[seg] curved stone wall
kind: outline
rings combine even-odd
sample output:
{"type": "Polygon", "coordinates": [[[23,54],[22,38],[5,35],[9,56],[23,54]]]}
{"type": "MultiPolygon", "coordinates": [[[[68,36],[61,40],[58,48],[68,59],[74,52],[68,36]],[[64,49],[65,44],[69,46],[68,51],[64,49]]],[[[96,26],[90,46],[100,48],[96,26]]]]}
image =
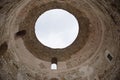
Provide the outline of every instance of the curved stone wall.
{"type": "Polygon", "coordinates": [[[120,1],[118,0],[110,0],[112,1],[106,0],[33,0],[0,0],[0,37],[1,35],[0,42],[0,80],[118,80],[120,79],[119,74],[120,76],[120,8],[119,10],[120,5],[120,1]],[[80,28],[80,30],[77,38],[73,44],[68,47],[64,49],[53,49],[43,46],[37,39],[35,35],[35,31],[34,28],[35,22],[39,16],[41,14],[47,10],[51,9],[55,9],[56,8],[64,9],[75,15],[78,20],[80,28]],[[55,56],[58,60],[58,69],[56,70],[52,70],[50,69],[51,63],[51,59],[55,56]]]}

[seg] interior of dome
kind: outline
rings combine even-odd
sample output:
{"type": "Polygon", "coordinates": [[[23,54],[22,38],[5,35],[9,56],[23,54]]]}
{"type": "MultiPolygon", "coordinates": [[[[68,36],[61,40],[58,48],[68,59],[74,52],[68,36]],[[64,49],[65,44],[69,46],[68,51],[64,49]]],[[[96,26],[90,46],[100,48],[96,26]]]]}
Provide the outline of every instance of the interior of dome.
{"type": "Polygon", "coordinates": [[[120,0],[0,0],[0,80],[120,80],[120,24],[120,0]],[[54,49],[46,46],[41,43],[37,38],[35,32],[35,26],[36,22],[40,15],[41,15],[47,11],[55,9],[61,9],[66,11],[75,16],[78,22],[78,28],[79,26],[78,34],[74,41],[68,46],[64,48],[60,49],[58,48],[54,49]]]}

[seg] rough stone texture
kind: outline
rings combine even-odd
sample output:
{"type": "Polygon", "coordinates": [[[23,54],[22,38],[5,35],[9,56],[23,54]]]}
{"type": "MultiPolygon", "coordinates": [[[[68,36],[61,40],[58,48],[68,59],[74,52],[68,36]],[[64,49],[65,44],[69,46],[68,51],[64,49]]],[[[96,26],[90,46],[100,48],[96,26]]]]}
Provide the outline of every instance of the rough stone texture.
{"type": "Polygon", "coordinates": [[[120,0],[33,0],[0,0],[0,80],[120,80],[120,25],[120,0]],[[80,32],[77,38],[73,44],[68,47],[64,49],[59,50],[61,49],[54,50],[44,46],[36,39],[34,28],[35,22],[40,14],[41,14],[45,11],[50,9],[54,9],[55,8],[59,8],[64,9],[75,15],[78,20],[80,28],[80,32]],[[58,61],[58,70],[54,70],[56,71],[50,69],[51,63],[51,61],[50,63],[52,57],[57,57],[58,61]],[[25,31],[25,34],[20,36],[16,38],[16,33],[20,31],[25,31]],[[110,62],[107,58],[108,53],[114,58],[110,62]]]}

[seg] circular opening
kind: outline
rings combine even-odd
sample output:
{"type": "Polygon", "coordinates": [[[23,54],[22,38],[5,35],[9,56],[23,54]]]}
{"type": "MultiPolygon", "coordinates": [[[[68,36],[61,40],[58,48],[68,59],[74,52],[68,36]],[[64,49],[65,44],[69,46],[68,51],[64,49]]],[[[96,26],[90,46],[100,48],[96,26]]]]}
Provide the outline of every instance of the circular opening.
{"type": "Polygon", "coordinates": [[[49,10],[45,12],[41,15],[38,18],[35,24],[35,33],[37,38],[43,45],[48,47],[50,48],[57,49],[61,49],[65,48],[69,46],[74,42],[77,37],[79,30],[79,25],[77,20],[74,15],[73,15],[67,11],[62,9],[53,9],[49,10]]]}

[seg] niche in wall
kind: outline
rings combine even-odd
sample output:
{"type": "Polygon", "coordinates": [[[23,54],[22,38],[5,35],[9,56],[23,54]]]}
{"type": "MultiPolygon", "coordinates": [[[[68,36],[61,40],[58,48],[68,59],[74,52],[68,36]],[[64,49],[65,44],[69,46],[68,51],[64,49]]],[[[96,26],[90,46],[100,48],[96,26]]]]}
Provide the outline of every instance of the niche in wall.
{"type": "Polygon", "coordinates": [[[4,55],[5,51],[6,52],[8,48],[7,42],[5,42],[1,44],[0,47],[0,56],[4,55]]]}
{"type": "Polygon", "coordinates": [[[57,58],[55,57],[54,56],[51,60],[51,70],[57,70],[57,58]]]}
{"type": "Polygon", "coordinates": [[[26,34],[26,30],[22,30],[18,31],[15,35],[17,37],[22,37],[26,34]]]}
{"type": "Polygon", "coordinates": [[[110,61],[112,61],[112,57],[111,54],[108,54],[107,57],[109,60],[110,61]]]}
{"type": "Polygon", "coordinates": [[[106,59],[107,57],[108,62],[111,62],[113,60],[113,56],[111,52],[107,50],[105,52],[106,59]]]}

